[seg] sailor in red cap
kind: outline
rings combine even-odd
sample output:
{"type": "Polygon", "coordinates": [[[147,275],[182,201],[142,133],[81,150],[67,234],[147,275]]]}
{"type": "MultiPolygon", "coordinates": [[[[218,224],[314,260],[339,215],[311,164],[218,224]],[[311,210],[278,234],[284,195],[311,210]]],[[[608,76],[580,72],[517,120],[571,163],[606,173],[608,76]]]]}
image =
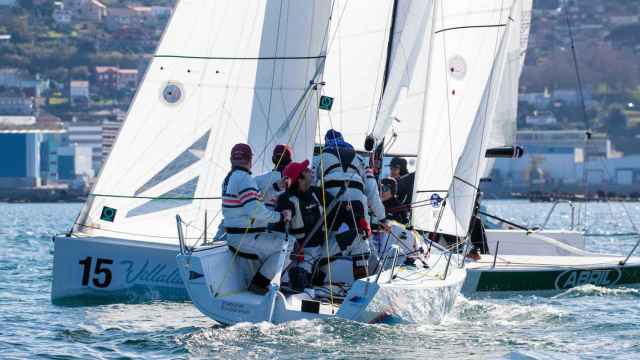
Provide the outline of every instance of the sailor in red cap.
{"type": "MultiPolygon", "coordinates": [[[[313,181],[312,173],[309,167],[309,160],[301,162],[292,162],[285,167],[283,173],[288,183],[288,188],[278,199],[276,210],[289,210],[293,213],[289,231],[297,240],[295,250],[294,265],[290,267],[288,274],[288,286],[297,291],[302,291],[306,288],[312,288],[312,271],[314,262],[323,255],[323,246],[325,239],[324,226],[318,226],[319,222],[323,221],[325,210],[333,198],[329,193],[323,194],[320,188],[312,185],[313,181]]],[[[317,276],[317,285],[323,285],[323,276],[317,276]]]]}
{"type": "Polygon", "coordinates": [[[285,168],[292,160],[293,156],[293,152],[290,146],[286,144],[279,144],[273,149],[272,160],[274,166],[273,170],[261,175],[255,177],[256,183],[257,183],[263,197],[263,200],[266,206],[271,209],[275,208],[275,206],[278,196],[283,193],[286,188],[285,180],[283,176],[283,172],[285,168]]]}
{"type": "Polygon", "coordinates": [[[227,244],[236,257],[237,261],[243,262],[242,267],[249,282],[249,291],[260,294],[265,294],[272,280],[278,272],[278,255],[285,239],[281,234],[267,232],[267,224],[290,221],[291,213],[288,209],[278,212],[267,208],[260,200],[260,193],[257,185],[250,171],[252,164],[252,151],[250,145],[240,143],[233,146],[230,158],[232,168],[224,180],[222,187],[222,202],[223,226],[226,233],[227,244]]]}

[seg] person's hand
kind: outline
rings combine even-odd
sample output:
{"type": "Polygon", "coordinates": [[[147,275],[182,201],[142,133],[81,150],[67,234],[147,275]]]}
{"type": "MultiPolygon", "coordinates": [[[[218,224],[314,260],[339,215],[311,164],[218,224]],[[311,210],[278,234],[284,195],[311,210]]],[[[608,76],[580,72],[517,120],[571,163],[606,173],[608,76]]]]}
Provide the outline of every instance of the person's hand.
{"type": "Polygon", "coordinates": [[[292,219],[292,214],[291,210],[290,210],[286,209],[288,210],[284,210],[280,213],[282,214],[282,218],[283,222],[287,223],[291,221],[292,219]]]}
{"type": "Polygon", "coordinates": [[[288,182],[288,178],[284,177],[282,178],[276,182],[276,184],[279,190],[282,191],[286,189],[287,187],[288,182]]]}
{"type": "Polygon", "coordinates": [[[389,221],[385,220],[384,220],[380,222],[380,226],[382,227],[384,231],[388,233],[391,232],[391,228],[392,229],[390,224],[389,221]]]}

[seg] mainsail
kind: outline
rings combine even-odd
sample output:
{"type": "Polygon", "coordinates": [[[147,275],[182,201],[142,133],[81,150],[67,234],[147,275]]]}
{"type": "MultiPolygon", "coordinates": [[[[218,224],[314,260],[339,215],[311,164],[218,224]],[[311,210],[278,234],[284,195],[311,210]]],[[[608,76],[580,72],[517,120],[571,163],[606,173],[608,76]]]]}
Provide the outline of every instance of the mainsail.
{"type": "MultiPolygon", "coordinates": [[[[510,25],[510,17],[513,2],[506,2],[502,0],[482,1],[449,1],[439,0],[436,4],[434,15],[435,24],[431,40],[430,61],[428,81],[418,157],[412,218],[414,225],[422,229],[460,236],[466,236],[469,222],[465,223],[466,213],[451,212],[450,203],[458,200],[453,194],[457,188],[455,176],[466,180],[458,174],[469,169],[461,169],[474,164],[472,160],[466,160],[462,166],[459,162],[464,153],[478,150],[475,141],[476,136],[488,136],[485,132],[489,127],[483,125],[494,110],[498,92],[495,88],[502,77],[502,73],[506,33],[510,25]],[[481,130],[481,134],[471,133],[481,130]],[[443,206],[443,200],[449,197],[443,206]]],[[[468,206],[470,212],[474,204],[472,199],[458,206],[456,210],[468,206]]],[[[486,142],[481,138],[481,144],[486,148],[486,142]]],[[[475,182],[475,176],[469,182],[475,182]]],[[[477,169],[479,163],[472,168],[477,169]]]]}
{"type": "Polygon", "coordinates": [[[291,143],[297,159],[309,158],[312,154],[317,120],[317,91],[314,83],[321,80],[327,43],[327,35],[332,4],[332,0],[297,1],[293,0],[180,0],[137,94],[112,152],[74,228],[75,232],[90,235],[175,243],[175,213],[202,229],[205,210],[213,219],[220,208],[221,184],[229,168],[228,152],[236,142],[249,142],[254,150],[254,171],[259,173],[271,167],[270,151],[276,143],[291,143]]]}

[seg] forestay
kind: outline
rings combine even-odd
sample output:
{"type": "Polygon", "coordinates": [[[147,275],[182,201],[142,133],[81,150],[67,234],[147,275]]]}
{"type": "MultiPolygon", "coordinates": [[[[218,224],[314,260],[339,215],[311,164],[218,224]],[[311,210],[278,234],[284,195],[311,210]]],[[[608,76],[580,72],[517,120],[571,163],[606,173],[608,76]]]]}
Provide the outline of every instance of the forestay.
{"type": "MultiPolygon", "coordinates": [[[[514,5],[513,28],[509,31],[514,31],[520,36],[512,36],[509,41],[508,48],[507,62],[504,68],[504,74],[500,88],[501,93],[492,131],[488,139],[488,148],[508,146],[516,145],[515,140],[517,127],[518,99],[519,81],[524,63],[526,52],[528,45],[532,6],[532,0],[518,0],[514,5]]],[[[487,158],[484,164],[485,168],[483,172],[484,176],[488,176],[496,159],[487,158]]]]}
{"type": "Polygon", "coordinates": [[[263,172],[272,166],[270,156],[273,145],[280,143],[292,143],[296,159],[309,158],[312,154],[317,118],[317,95],[311,84],[321,78],[327,42],[327,34],[332,0],[297,1],[293,0],[180,0],[134,101],[112,152],[93,191],[75,226],[76,233],[176,243],[175,215],[179,213],[184,220],[202,229],[205,209],[209,212],[209,220],[215,217],[220,207],[221,184],[229,168],[229,149],[237,142],[249,142],[254,150],[254,172],[263,172]]]}
{"type": "MultiPolygon", "coordinates": [[[[435,26],[432,34],[427,94],[418,157],[414,200],[415,206],[412,215],[414,225],[421,229],[461,236],[467,235],[468,225],[462,217],[451,220],[445,211],[441,218],[442,200],[448,196],[447,205],[456,200],[449,192],[455,170],[460,168],[458,163],[472,131],[479,131],[479,124],[472,130],[473,123],[485,122],[495,107],[492,101],[496,98],[497,91],[491,91],[499,82],[497,74],[501,72],[501,68],[496,69],[496,59],[498,59],[513,2],[501,0],[483,1],[450,1],[438,0],[435,9],[435,26]]],[[[475,145],[467,145],[467,151],[479,151],[475,145]]],[[[481,126],[480,130],[485,131],[487,127],[481,126]]],[[[474,163],[470,159],[466,165],[474,163]]],[[[485,148],[487,142],[481,142],[485,148]]]]}

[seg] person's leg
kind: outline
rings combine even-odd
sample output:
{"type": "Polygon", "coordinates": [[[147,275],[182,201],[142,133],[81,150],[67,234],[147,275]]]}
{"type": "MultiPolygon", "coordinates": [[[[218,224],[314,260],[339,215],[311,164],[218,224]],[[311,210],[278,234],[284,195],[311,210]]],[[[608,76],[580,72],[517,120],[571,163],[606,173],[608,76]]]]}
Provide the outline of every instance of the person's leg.
{"type": "MultiPolygon", "coordinates": [[[[252,285],[256,288],[266,291],[271,282],[282,269],[280,265],[280,257],[283,256],[288,257],[288,253],[284,254],[281,251],[284,244],[285,235],[280,233],[261,233],[256,236],[251,249],[258,255],[261,264],[258,271],[255,274],[252,280],[252,285]]],[[[290,239],[292,245],[293,243],[293,238],[290,239]]]]}

